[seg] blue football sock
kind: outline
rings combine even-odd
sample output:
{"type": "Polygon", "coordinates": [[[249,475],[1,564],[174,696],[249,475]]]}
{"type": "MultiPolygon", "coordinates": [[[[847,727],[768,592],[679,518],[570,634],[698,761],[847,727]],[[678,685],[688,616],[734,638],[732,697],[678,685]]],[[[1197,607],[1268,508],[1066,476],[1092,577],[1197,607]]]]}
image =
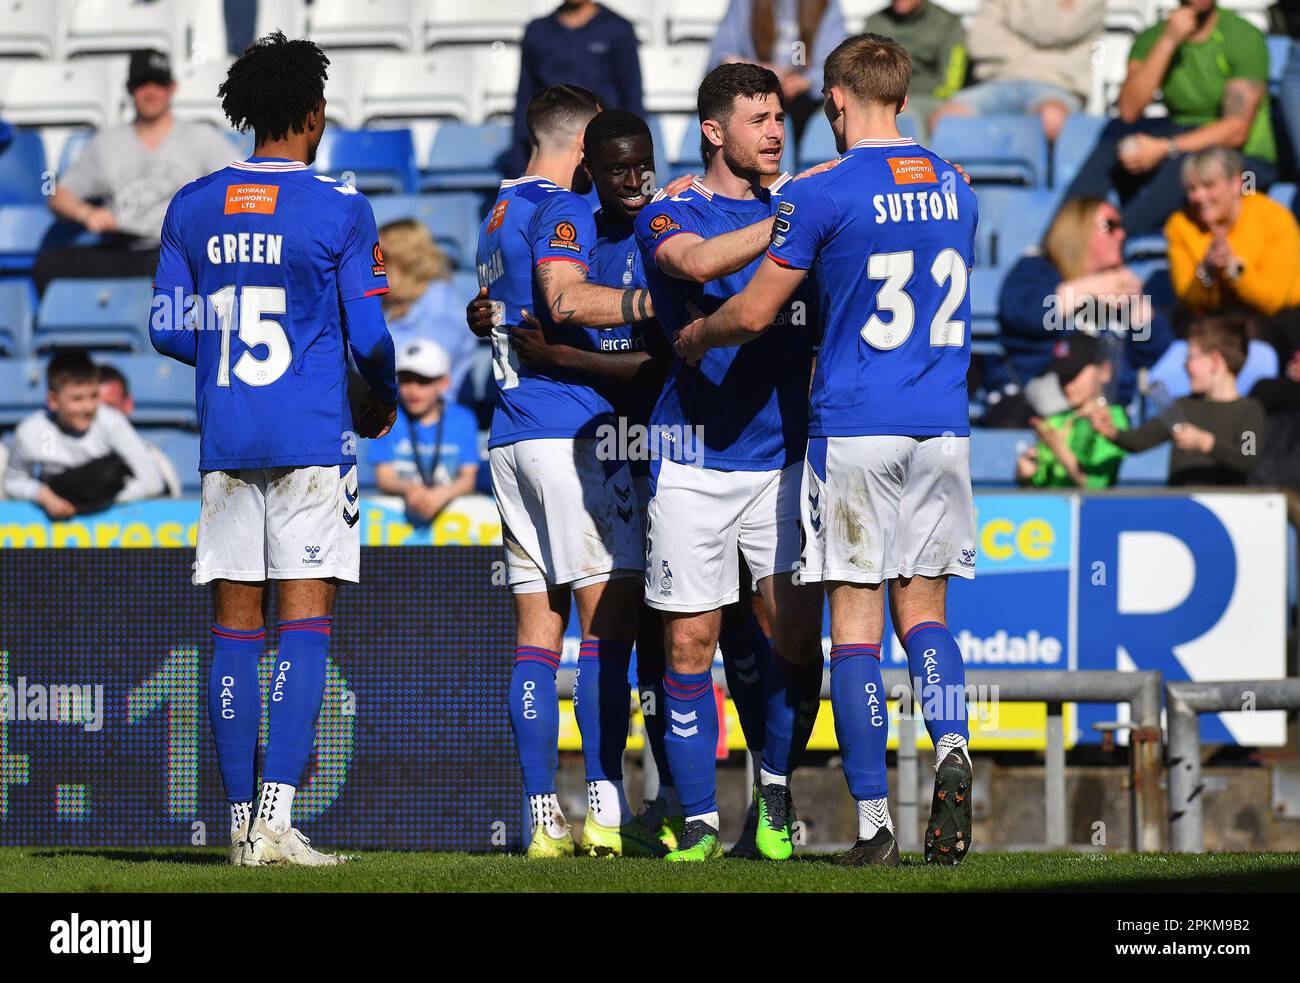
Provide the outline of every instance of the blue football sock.
{"type": "Polygon", "coordinates": [[[258,665],[265,646],[265,628],[248,631],[230,629],[214,624],[212,628],[213,656],[207,686],[207,706],[225,792],[230,802],[247,803],[254,799],[255,761],[262,711],[258,665]]]}
{"type": "MultiPolygon", "coordinates": [[[[747,608],[737,619],[724,618],[724,629],[719,639],[728,691],[735,706],[747,747],[753,752],[761,756],[765,737],[766,707],[765,679],[771,655],[770,644],[751,608],[747,608]]],[[[747,597],[740,602],[749,605],[747,597]]]]}
{"type": "Polygon", "coordinates": [[[820,658],[808,665],[799,666],[785,660],[778,651],[773,650],[766,677],[766,724],[762,764],[763,770],[773,775],[790,776],[807,745],[820,705],[820,695],[824,665],[820,658]]]}
{"type": "Polygon", "coordinates": [[[276,782],[296,787],[301,780],[314,746],[317,720],[323,700],[332,621],[329,616],[279,622],[279,650],[275,658],[270,682],[269,730],[264,765],[263,782],[276,782]]]}
{"type": "Polygon", "coordinates": [[[929,736],[938,749],[942,737],[955,734],[965,742],[969,740],[965,695],[965,671],[960,647],[948,628],[940,622],[926,621],[913,626],[904,636],[910,675],[916,699],[920,704],[929,736]]]}
{"type": "Polygon", "coordinates": [[[515,661],[509,691],[510,716],[523,776],[525,795],[552,795],[556,789],[556,772],[558,765],[559,708],[556,687],[556,672],[561,658],[558,652],[535,646],[519,646],[515,652],[515,661]]]}
{"type": "Polygon", "coordinates": [[[663,627],[657,611],[642,606],[642,622],[636,646],[636,664],[637,682],[645,732],[659,776],[660,790],[673,787],[672,773],[664,746],[667,713],[663,685],[664,668],[663,627]],[[652,619],[646,617],[646,611],[651,611],[652,619]]]}
{"type": "Polygon", "coordinates": [[[841,644],[831,648],[831,695],[837,739],[842,757],[842,766],[851,794],[856,801],[885,798],[887,794],[886,749],[888,734],[888,715],[880,664],[880,644],[841,644]]]}
{"type": "Polygon", "coordinates": [[[621,781],[623,777],[623,755],[625,750],[629,723],[630,688],[628,679],[631,651],[631,645],[607,640],[586,639],[581,642],[574,693],[574,710],[582,741],[587,781],[621,781]]]}
{"type": "Polygon", "coordinates": [[[716,756],[719,728],[711,671],[696,673],[682,673],[666,670],[664,676],[665,708],[667,715],[665,746],[683,813],[688,818],[717,812],[716,783],[716,756]]]}

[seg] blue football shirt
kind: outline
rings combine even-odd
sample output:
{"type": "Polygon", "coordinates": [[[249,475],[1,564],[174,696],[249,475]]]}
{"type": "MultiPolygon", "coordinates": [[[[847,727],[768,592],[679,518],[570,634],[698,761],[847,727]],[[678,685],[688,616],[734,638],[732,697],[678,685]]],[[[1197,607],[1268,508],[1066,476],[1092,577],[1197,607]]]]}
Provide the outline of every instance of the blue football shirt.
{"type": "Polygon", "coordinates": [[[520,324],[520,312],[525,309],[551,328],[562,343],[589,349],[585,328],[554,324],[533,274],[539,264],[556,261],[576,262],[590,271],[597,236],[590,206],[583,197],[536,176],[503,181],[498,197],[480,229],[476,259],[479,283],[497,307],[497,324],[492,333],[494,374],[499,390],[490,430],[489,447],[505,446],[524,439],[591,437],[601,425],[612,421],[610,402],[587,380],[558,371],[540,372],[521,363],[509,344],[509,326],[520,324]]]}
{"type": "Polygon", "coordinates": [[[810,436],[873,435],[934,436],[943,434],[970,435],[966,376],[970,358],[969,274],[974,262],[974,239],[978,216],[975,194],[949,164],[911,140],[861,141],[832,169],[791,184],[784,190],[769,257],[783,266],[813,271],[824,330],[811,395],[810,436]]]}
{"type": "Polygon", "coordinates": [[[440,421],[424,424],[412,419],[404,408],[399,408],[396,422],[386,436],[373,442],[368,453],[370,464],[390,463],[400,479],[438,485],[448,484],[456,478],[463,465],[480,463],[477,426],[474,413],[458,403],[445,402],[440,421]]]}
{"type": "MultiPolygon", "coordinates": [[[[711,349],[697,367],[675,358],[651,418],[657,453],[670,460],[687,461],[717,470],[755,471],[780,469],[802,458],[805,451],[811,350],[807,301],[798,294],[776,320],[779,326],[747,345],[711,349]],[[703,445],[697,447],[692,436],[699,427],[703,445]]],[[[697,182],[681,194],[649,204],[637,218],[636,230],[656,317],[670,344],[677,331],[692,319],[687,303],[708,315],[745,287],[763,259],[761,255],[737,273],[702,284],[672,278],[658,269],[654,256],[661,245],[678,234],[691,233],[708,238],[740,229],[773,215],[780,198],[763,191],[753,199],[732,199],[714,194],[697,182]]]]}
{"type": "MultiPolygon", "coordinates": [[[[200,470],[347,464],[356,462],[348,391],[347,340],[341,305],[387,291],[388,285],[373,214],[367,200],[351,187],[314,174],[297,161],[254,158],[231,165],[186,185],[174,196],[165,216],[154,288],[178,298],[197,296],[190,315],[196,318],[196,398],[200,430],[200,470]]],[[[156,294],[154,315],[159,328],[171,328],[170,313],[160,310],[156,294]]]]}

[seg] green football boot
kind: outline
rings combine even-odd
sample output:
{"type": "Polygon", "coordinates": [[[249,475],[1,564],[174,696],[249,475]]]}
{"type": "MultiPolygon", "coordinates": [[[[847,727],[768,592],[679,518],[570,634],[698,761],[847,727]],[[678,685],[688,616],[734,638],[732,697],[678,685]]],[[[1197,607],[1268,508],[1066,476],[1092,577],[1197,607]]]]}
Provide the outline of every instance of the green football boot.
{"type": "Polygon", "coordinates": [[[723,849],[718,832],[715,828],[700,820],[686,822],[683,835],[676,850],[669,853],[665,859],[671,862],[697,862],[718,859],[723,856],[723,849]]]}

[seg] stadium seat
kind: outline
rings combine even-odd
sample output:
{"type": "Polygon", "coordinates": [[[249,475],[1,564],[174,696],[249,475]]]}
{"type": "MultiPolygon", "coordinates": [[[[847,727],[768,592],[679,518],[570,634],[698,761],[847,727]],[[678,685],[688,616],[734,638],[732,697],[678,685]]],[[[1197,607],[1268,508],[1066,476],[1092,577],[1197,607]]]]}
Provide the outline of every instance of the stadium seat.
{"type": "Polygon", "coordinates": [[[1056,211],[1058,195],[1050,190],[995,186],[977,188],[980,213],[976,241],[977,265],[1009,267],[1041,241],[1056,211]]]}
{"type": "Polygon", "coordinates": [[[420,181],[421,190],[495,189],[504,176],[504,157],[510,150],[513,140],[513,127],[505,122],[476,125],[447,122],[441,125],[436,133],[428,160],[422,170],[420,181]]]}
{"type": "Polygon", "coordinates": [[[44,204],[0,205],[0,272],[13,274],[31,270],[37,253],[42,249],[68,245],[81,238],[89,242],[98,239],[93,234],[87,233],[79,226],[58,221],[44,204]]]}
{"type": "Polygon", "coordinates": [[[35,351],[42,352],[57,348],[78,347],[97,350],[120,350],[146,352],[152,349],[148,334],[152,295],[151,279],[146,278],[124,279],[65,279],[52,281],[46,289],[39,308],[34,343],[35,351]]]}
{"type": "Polygon", "coordinates": [[[807,124],[798,145],[796,157],[798,169],[802,170],[815,164],[838,156],[834,136],[829,124],[822,118],[813,117],[807,124]]]}
{"type": "Polygon", "coordinates": [[[474,70],[479,89],[479,115],[482,120],[489,121],[499,119],[512,120],[515,107],[520,71],[520,53],[518,47],[502,44],[496,44],[486,48],[474,49],[474,70]]]}
{"type": "Polygon", "coordinates": [[[369,125],[376,120],[448,119],[474,121],[478,115],[474,71],[474,52],[443,48],[431,53],[416,55],[386,54],[372,57],[361,91],[361,113],[363,124],[369,125]]]}
{"type": "Polygon", "coordinates": [[[355,187],[364,194],[412,193],[418,189],[419,179],[411,131],[407,129],[377,130],[349,130],[327,127],[318,149],[315,168],[355,187]]]}
{"type": "Polygon", "coordinates": [[[705,74],[708,61],[708,48],[692,46],[663,47],[643,46],[640,51],[645,110],[651,113],[695,113],[699,83],[705,74]]]}
{"type": "Polygon", "coordinates": [[[1052,187],[1063,190],[1072,182],[1082,164],[1091,152],[1109,119],[1104,118],[1076,112],[1068,117],[1053,147],[1052,158],[1052,187]]]}
{"type": "Polygon", "coordinates": [[[666,0],[666,36],[669,44],[677,44],[684,41],[711,43],[728,6],[728,0],[666,0]]]}
{"type": "Polygon", "coordinates": [[[393,48],[403,51],[417,50],[423,46],[423,0],[314,0],[308,13],[308,31],[310,38],[324,48],[393,48]]]}
{"type": "Polygon", "coordinates": [[[1275,98],[1291,53],[1292,39],[1284,35],[1267,35],[1267,40],[1269,55],[1269,83],[1270,91],[1275,98]]]}
{"type": "Polygon", "coordinates": [[[687,126],[680,137],[676,151],[669,163],[669,176],[670,180],[689,173],[700,175],[704,173],[705,167],[700,150],[701,133],[697,127],[687,126]]]}
{"type": "Polygon", "coordinates": [[[148,354],[113,356],[95,359],[98,363],[113,365],[126,377],[135,406],[131,418],[136,425],[192,427],[197,425],[195,402],[195,375],[192,367],[152,352],[148,354]]]}
{"type": "Polygon", "coordinates": [[[74,63],[26,61],[16,64],[6,77],[0,103],[6,121],[19,126],[88,126],[98,129],[117,123],[121,117],[121,107],[126,98],[125,85],[127,62],[123,56],[109,58],[79,59],[74,63]]]}
{"type": "Polygon", "coordinates": [[[177,86],[172,101],[172,108],[178,118],[213,124],[225,132],[231,130],[220,103],[218,88],[225,80],[230,63],[229,59],[224,58],[210,63],[184,65],[176,71],[177,86]]]}
{"type": "Polygon", "coordinates": [[[526,24],[536,16],[534,0],[493,0],[489,3],[469,3],[464,0],[427,0],[424,31],[425,45],[429,47],[449,44],[505,42],[517,44],[521,41],[526,24]]]}
{"type": "Polygon", "coordinates": [[[26,280],[0,280],[0,357],[13,359],[26,356],[31,352],[35,301],[35,294],[32,285],[26,280]]]}
{"type": "Polygon", "coordinates": [[[14,130],[11,140],[0,151],[0,204],[43,202],[42,188],[46,166],[44,146],[39,133],[33,130],[14,130]]]}
{"type": "Polygon", "coordinates": [[[1024,450],[1036,444],[1038,438],[1032,429],[1004,429],[972,428],[970,447],[970,467],[972,484],[979,486],[1009,486],[1014,484],[1015,465],[1018,455],[1024,450]]]}
{"type": "Polygon", "coordinates": [[[977,268],[970,275],[969,290],[971,313],[971,337],[972,353],[976,355],[999,355],[1002,350],[999,338],[998,307],[1001,288],[1006,272],[1004,268],[977,268]]]}
{"type": "Polygon", "coordinates": [[[377,223],[381,226],[400,219],[413,218],[422,222],[438,244],[446,253],[453,267],[459,269],[473,269],[478,230],[483,210],[483,196],[473,192],[462,191],[423,195],[401,195],[377,197],[372,202],[377,223]]]}
{"type": "Polygon", "coordinates": [[[0,33],[0,57],[24,56],[47,60],[61,57],[63,26],[61,22],[62,5],[50,2],[8,3],[4,13],[4,26],[0,33]]]}
{"type": "Polygon", "coordinates": [[[1297,184],[1280,182],[1272,185],[1268,192],[1269,197],[1282,204],[1289,209],[1294,210],[1297,188],[1297,184]]]}
{"type": "Polygon", "coordinates": [[[136,49],[151,48],[168,53],[176,63],[189,55],[186,44],[187,20],[192,5],[187,3],[140,3],[133,0],[74,0],[68,17],[65,50],[66,56],[111,53],[128,53],[136,49]]]}
{"type": "Polygon", "coordinates": [[[1168,242],[1162,234],[1158,233],[1149,234],[1133,236],[1126,238],[1123,251],[1125,260],[1130,261],[1155,258],[1162,259],[1168,255],[1168,242]]]}
{"type": "MultiPolygon", "coordinates": [[[[632,23],[638,40],[641,45],[654,44],[662,44],[666,43],[661,6],[664,0],[602,0],[602,5],[621,16],[632,23]]],[[[550,13],[555,7],[546,0],[541,6],[541,13],[550,13]]]]}
{"type": "Polygon", "coordinates": [[[1088,113],[1102,118],[1116,99],[1127,73],[1128,55],[1133,43],[1134,35],[1124,31],[1105,31],[1098,43],[1098,47],[1094,50],[1092,83],[1087,108],[1088,113]]]}
{"type": "Polygon", "coordinates": [[[94,130],[87,128],[72,131],[64,142],[60,154],[57,173],[62,176],[72,164],[76,160],[95,134],[94,130]]]}
{"type": "Polygon", "coordinates": [[[23,418],[44,407],[47,390],[43,364],[33,359],[17,360],[0,360],[0,429],[16,426],[23,418]]]}
{"type": "MultiPolygon", "coordinates": [[[[257,0],[254,37],[263,37],[275,30],[281,30],[289,38],[304,37],[307,29],[307,5],[300,0],[257,0]]],[[[333,64],[329,72],[333,76],[333,64]]]]}
{"type": "Polygon", "coordinates": [[[199,471],[200,449],[200,438],[198,434],[189,430],[172,428],[148,428],[140,430],[140,436],[147,442],[162,450],[171,461],[181,482],[183,495],[198,495],[201,491],[201,476],[199,471]]]}
{"type": "Polygon", "coordinates": [[[1154,0],[1107,0],[1105,6],[1104,25],[1107,30],[1119,32],[1126,32],[1135,36],[1157,21],[1154,0]]]}
{"type": "Polygon", "coordinates": [[[1168,477],[1168,466],[1171,444],[1167,443],[1141,453],[1126,455],[1121,462],[1119,477],[1119,485],[1166,485],[1168,477]]]}
{"type": "Polygon", "coordinates": [[[1021,115],[990,115],[981,117],[948,116],[941,119],[932,136],[932,149],[946,159],[959,162],[976,183],[1009,183],[1032,187],[1046,186],[1048,170],[1048,144],[1039,119],[1035,116],[1021,115]]]}

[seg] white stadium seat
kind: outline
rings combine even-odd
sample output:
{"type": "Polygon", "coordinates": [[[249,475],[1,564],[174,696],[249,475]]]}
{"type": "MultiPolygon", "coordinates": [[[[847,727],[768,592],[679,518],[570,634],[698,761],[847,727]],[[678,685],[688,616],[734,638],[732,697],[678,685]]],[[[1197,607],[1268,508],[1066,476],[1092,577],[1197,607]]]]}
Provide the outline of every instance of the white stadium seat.
{"type": "Polygon", "coordinates": [[[1155,23],[1157,18],[1155,0],[1107,0],[1104,21],[1106,30],[1127,32],[1135,35],[1155,23]]]}
{"type": "MultiPolygon", "coordinates": [[[[623,17],[633,24],[639,42],[643,45],[665,43],[663,24],[662,0],[602,0],[602,5],[623,17]]],[[[557,6],[554,2],[544,5],[543,13],[549,13],[557,6]]]]}
{"type": "Polygon", "coordinates": [[[187,5],[173,2],[139,3],[132,0],[74,0],[68,19],[65,47],[66,56],[86,54],[127,52],[141,48],[154,48],[169,54],[176,62],[189,55],[186,46],[187,5]]]}
{"type": "Polygon", "coordinates": [[[640,52],[645,110],[652,113],[694,112],[696,108],[697,91],[708,64],[708,46],[678,45],[671,47],[642,46],[640,52]]]}
{"type": "Polygon", "coordinates": [[[513,116],[520,73],[520,52],[516,46],[498,43],[488,48],[475,49],[475,76],[479,84],[479,111],[483,120],[513,116]]]}
{"type": "Polygon", "coordinates": [[[177,86],[172,102],[173,110],[179,118],[211,123],[225,130],[230,126],[224,115],[218,94],[218,87],[225,81],[230,61],[229,57],[225,60],[198,65],[183,65],[175,73],[177,86]]]}
{"type": "Polygon", "coordinates": [[[393,48],[403,51],[419,50],[423,43],[423,0],[315,0],[308,13],[309,36],[324,48],[358,47],[375,48],[393,48]]]}
{"type": "Polygon", "coordinates": [[[1107,32],[1102,35],[1093,57],[1093,82],[1087,110],[1094,115],[1104,114],[1115,101],[1127,75],[1128,55],[1133,43],[1134,36],[1126,32],[1107,32]]]}
{"type": "Polygon", "coordinates": [[[4,82],[4,91],[0,98],[0,111],[7,122],[24,126],[85,125],[100,128],[117,124],[122,116],[122,105],[126,98],[125,86],[127,59],[121,55],[110,58],[84,58],[69,62],[24,61],[15,65],[4,82]]]}
{"type": "Polygon", "coordinates": [[[303,37],[306,32],[306,5],[300,0],[258,0],[255,33],[255,37],[261,37],[280,29],[289,38],[303,37]]]}
{"type": "MultiPolygon", "coordinates": [[[[888,0],[840,0],[840,6],[846,27],[850,33],[860,32],[863,28],[866,17],[888,6],[888,0]]],[[[947,7],[947,3],[943,3],[942,6],[947,7]]]]}
{"type": "Polygon", "coordinates": [[[729,0],[666,0],[666,30],[668,43],[675,44],[684,41],[711,42],[716,34],[718,25],[727,11],[729,0]]]}
{"type": "Polygon", "coordinates": [[[326,107],[325,111],[327,120],[347,128],[356,128],[362,124],[361,96],[366,75],[375,56],[346,52],[334,52],[330,57],[325,88],[326,107]]]}
{"type": "Polygon", "coordinates": [[[362,89],[361,122],[366,125],[375,120],[392,120],[450,118],[472,121],[477,120],[479,111],[474,96],[474,52],[447,47],[421,55],[381,55],[372,57],[362,89]]]}
{"type": "MultiPolygon", "coordinates": [[[[518,44],[528,22],[536,16],[534,0],[426,0],[425,27],[425,46],[461,43],[486,43],[501,41],[518,44]]],[[[551,4],[552,9],[559,4],[551,4]]]]}
{"type": "Polygon", "coordinates": [[[35,2],[9,3],[3,13],[3,27],[0,31],[0,56],[33,56],[45,59],[61,58],[63,26],[59,17],[63,10],[62,5],[46,0],[35,0],[35,2]]]}

